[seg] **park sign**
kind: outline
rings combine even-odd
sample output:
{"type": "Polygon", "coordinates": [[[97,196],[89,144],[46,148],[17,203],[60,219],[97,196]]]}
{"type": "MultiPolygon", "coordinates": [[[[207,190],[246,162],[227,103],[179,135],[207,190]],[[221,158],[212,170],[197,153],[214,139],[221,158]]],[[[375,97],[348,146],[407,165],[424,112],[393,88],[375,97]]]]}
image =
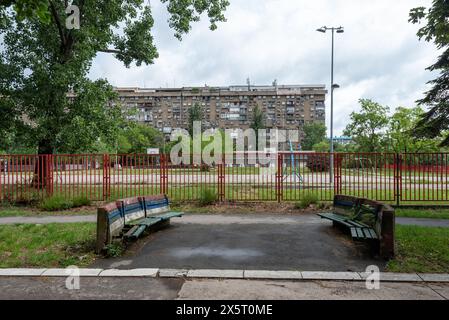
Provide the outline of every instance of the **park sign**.
{"type": "Polygon", "coordinates": [[[147,148],[147,154],[150,155],[158,155],[159,153],[159,148],[147,148]]]}

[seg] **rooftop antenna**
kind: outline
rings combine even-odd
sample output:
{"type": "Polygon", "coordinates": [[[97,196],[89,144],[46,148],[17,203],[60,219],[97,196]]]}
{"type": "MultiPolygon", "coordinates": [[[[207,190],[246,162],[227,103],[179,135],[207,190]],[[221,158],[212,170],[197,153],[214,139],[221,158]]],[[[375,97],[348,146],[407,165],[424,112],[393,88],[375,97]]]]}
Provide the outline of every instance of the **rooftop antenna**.
{"type": "Polygon", "coordinates": [[[248,77],[247,79],[248,91],[251,91],[251,87],[250,78],[248,77]]]}

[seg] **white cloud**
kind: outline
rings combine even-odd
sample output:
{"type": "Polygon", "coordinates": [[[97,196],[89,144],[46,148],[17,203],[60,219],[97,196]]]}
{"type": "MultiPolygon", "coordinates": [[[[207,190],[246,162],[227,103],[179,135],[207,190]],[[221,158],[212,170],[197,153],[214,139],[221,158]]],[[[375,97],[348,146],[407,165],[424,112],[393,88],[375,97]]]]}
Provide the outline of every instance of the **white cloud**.
{"type": "Polygon", "coordinates": [[[226,15],[228,22],[220,24],[218,30],[209,32],[207,18],[194,25],[192,31],[180,42],[173,37],[173,31],[168,27],[165,6],[157,2],[152,2],[155,19],[154,37],[160,54],[154,65],[127,69],[111,57],[103,54],[97,57],[91,71],[91,78],[105,77],[115,86],[149,86],[153,87],[178,86],[243,84],[248,75],[255,84],[267,84],[276,79],[283,84],[310,84],[323,83],[330,85],[330,34],[323,35],[314,30],[323,25],[344,25],[346,33],[342,35],[336,35],[335,70],[335,81],[342,86],[335,94],[335,126],[337,135],[344,129],[350,113],[359,108],[358,103],[359,98],[370,98],[393,108],[400,106],[413,106],[415,100],[421,97],[426,88],[426,82],[434,76],[424,69],[433,63],[437,55],[436,49],[430,44],[418,41],[416,34],[418,26],[408,23],[408,14],[410,9],[417,6],[429,6],[432,0],[379,0],[375,1],[361,0],[232,0],[226,15]]]}

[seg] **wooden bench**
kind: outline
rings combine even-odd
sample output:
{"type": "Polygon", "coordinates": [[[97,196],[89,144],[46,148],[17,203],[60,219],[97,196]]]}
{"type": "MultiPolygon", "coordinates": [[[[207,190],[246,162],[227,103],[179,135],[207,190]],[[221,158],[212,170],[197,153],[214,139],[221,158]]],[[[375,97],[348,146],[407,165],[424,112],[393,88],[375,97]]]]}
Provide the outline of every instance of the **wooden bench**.
{"type": "Polygon", "coordinates": [[[394,256],[394,235],[395,217],[394,210],[391,206],[372,200],[342,195],[336,195],[334,198],[334,208],[333,212],[327,213],[318,213],[321,218],[327,219],[332,221],[334,226],[338,226],[349,233],[354,241],[366,241],[371,243],[377,251],[375,252],[384,258],[388,259],[394,256]]]}
{"type": "Polygon", "coordinates": [[[97,215],[97,252],[101,252],[105,247],[113,242],[113,240],[118,238],[128,240],[134,240],[140,237],[150,227],[169,223],[171,218],[176,217],[181,217],[183,213],[170,211],[170,205],[167,196],[163,195],[151,196],[122,199],[98,208],[97,215]]]}

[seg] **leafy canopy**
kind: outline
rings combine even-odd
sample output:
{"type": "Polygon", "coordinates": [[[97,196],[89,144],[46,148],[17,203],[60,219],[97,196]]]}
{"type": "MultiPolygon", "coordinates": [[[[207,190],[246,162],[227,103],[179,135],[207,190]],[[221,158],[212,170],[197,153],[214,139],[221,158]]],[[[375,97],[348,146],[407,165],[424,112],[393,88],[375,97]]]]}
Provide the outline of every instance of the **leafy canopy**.
{"type": "MultiPolygon", "coordinates": [[[[0,30],[0,41],[3,48],[0,54],[0,104],[2,114],[7,112],[9,119],[0,120],[0,133],[14,131],[14,139],[19,139],[28,145],[37,147],[39,153],[92,151],[99,142],[113,144],[121,127],[123,119],[119,106],[114,103],[116,97],[111,86],[103,79],[92,81],[87,77],[92,61],[99,52],[112,54],[126,66],[146,64],[152,64],[158,55],[151,32],[154,23],[150,6],[145,0],[75,0],[71,3],[78,6],[80,11],[80,29],[67,29],[65,25],[67,1],[40,1],[19,0],[2,2],[0,6],[1,19],[0,30]]],[[[223,12],[229,4],[227,0],[161,0],[166,5],[170,15],[169,23],[179,39],[190,30],[192,22],[199,20],[200,15],[207,14],[211,24],[211,29],[215,29],[218,21],[225,21],[223,12]]]]}
{"type": "Polygon", "coordinates": [[[352,112],[350,116],[350,122],[344,131],[344,135],[352,137],[353,141],[359,146],[359,151],[368,152],[377,152],[382,148],[385,135],[385,128],[389,121],[388,116],[389,108],[381,105],[368,99],[361,99],[360,101],[361,108],[361,112],[352,112]]]}
{"type": "Polygon", "coordinates": [[[428,42],[433,41],[438,49],[442,51],[442,53],[434,64],[428,67],[427,70],[439,72],[439,76],[428,83],[433,87],[425,93],[425,97],[417,102],[418,104],[430,107],[428,111],[422,115],[415,129],[415,136],[420,137],[434,138],[442,135],[444,138],[441,145],[449,146],[449,136],[448,132],[449,128],[449,1],[445,0],[434,0],[431,8],[419,7],[411,10],[409,21],[414,24],[425,24],[416,32],[419,39],[423,39],[428,42]]]}
{"type": "Polygon", "coordinates": [[[314,122],[310,122],[305,124],[303,128],[304,136],[302,143],[302,149],[307,151],[314,150],[314,145],[320,144],[320,151],[329,151],[329,148],[325,150],[322,150],[324,145],[326,142],[326,132],[327,130],[325,124],[321,123],[314,122]]]}

